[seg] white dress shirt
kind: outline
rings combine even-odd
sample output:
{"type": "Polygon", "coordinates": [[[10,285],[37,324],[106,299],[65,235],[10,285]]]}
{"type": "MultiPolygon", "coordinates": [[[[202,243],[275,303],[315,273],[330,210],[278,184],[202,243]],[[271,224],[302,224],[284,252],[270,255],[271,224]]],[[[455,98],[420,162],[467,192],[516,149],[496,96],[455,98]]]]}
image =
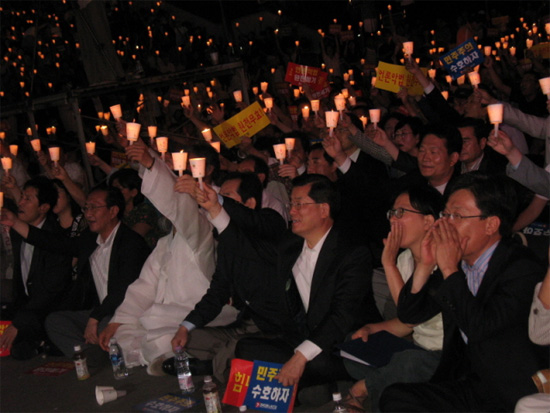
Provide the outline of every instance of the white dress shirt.
{"type": "Polygon", "coordinates": [[[98,295],[100,303],[102,303],[108,292],[108,286],[109,266],[112,248],[115,236],[120,226],[120,221],[112,231],[106,240],[103,240],[99,234],[96,241],[98,246],[90,257],[91,270],[98,295]]]}

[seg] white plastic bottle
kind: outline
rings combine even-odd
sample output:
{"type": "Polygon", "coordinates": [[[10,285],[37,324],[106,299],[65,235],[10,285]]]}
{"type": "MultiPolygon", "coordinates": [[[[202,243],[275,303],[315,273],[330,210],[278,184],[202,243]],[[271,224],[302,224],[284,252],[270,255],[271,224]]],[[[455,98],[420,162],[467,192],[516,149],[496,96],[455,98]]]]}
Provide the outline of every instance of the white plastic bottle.
{"type": "Polygon", "coordinates": [[[74,352],[73,359],[75,366],[76,373],[78,380],[84,380],[89,379],[90,375],[87,364],[86,356],[82,349],[80,345],[74,345],[74,352]]]}
{"type": "Polygon", "coordinates": [[[174,362],[178,378],[179,386],[183,394],[190,394],[194,393],[195,389],[189,365],[189,359],[187,354],[181,347],[177,347],[175,354],[174,362]]]}
{"type": "Polygon", "coordinates": [[[109,350],[110,358],[113,370],[114,378],[118,380],[126,378],[128,375],[128,371],[126,367],[122,351],[115,338],[111,338],[109,342],[109,350]]]}
{"type": "Polygon", "coordinates": [[[205,376],[204,380],[203,391],[203,395],[207,413],[222,413],[218,389],[216,384],[212,380],[211,376],[205,376]]]}
{"type": "Polygon", "coordinates": [[[342,404],[342,397],[340,393],[333,393],[333,397],[334,405],[333,413],[348,413],[348,409],[342,404]]]}

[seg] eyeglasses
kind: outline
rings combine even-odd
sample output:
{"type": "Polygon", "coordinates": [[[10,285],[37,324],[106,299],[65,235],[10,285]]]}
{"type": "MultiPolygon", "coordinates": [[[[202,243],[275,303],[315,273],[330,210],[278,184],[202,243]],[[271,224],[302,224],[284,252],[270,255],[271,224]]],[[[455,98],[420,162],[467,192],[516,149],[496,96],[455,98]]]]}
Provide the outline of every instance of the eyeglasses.
{"type": "Polygon", "coordinates": [[[393,216],[398,219],[402,218],[405,212],[409,212],[417,214],[424,215],[424,214],[418,211],[403,208],[399,207],[401,208],[392,209],[388,210],[386,214],[387,219],[390,220],[392,216],[393,216]]]}
{"type": "Polygon", "coordinates": [[[290,202],[292,203],[287,204],[288,211],[289,210],[293,208],[294,208],[297,210],[301,210],[302,206],[307,205],[319,204],[319,202],[306,202],[302,203],[298,202],[294,203],[290,202]]]}
{"type": "Polygon", "coordinates": [[[463,219],[467,219],[476,218],[485,219],[488,217],[484,215],[464,216],[463,216],[457,213],[446,213],[442,211],[442,212],[439,213],[439,217],[442,218],[447,218],[451,220],[459,221],[463,219]]]}
{"type": "Polygon", "coordinates": [[[109,207],[106,205],[101,205],[97,206],[85,206],[81,208],[82,212],[85,213],[89,210],[92,212],[93,212],[97,209],[104,207],[109,207]]]}

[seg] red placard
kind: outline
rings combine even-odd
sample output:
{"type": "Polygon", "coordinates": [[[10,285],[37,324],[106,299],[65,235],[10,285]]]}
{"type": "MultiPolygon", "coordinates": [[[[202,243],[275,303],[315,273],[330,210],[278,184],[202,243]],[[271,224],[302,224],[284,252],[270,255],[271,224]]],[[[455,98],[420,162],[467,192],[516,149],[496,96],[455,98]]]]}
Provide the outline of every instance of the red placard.
{"type": "Polygon", "coordinates": [[[242,406],[244,403],[253,369],[254,362],[240,359],[233,359],[231,363],[231,369],[229,379],[222,402],[231,405],[238,407],[242,406]]]}

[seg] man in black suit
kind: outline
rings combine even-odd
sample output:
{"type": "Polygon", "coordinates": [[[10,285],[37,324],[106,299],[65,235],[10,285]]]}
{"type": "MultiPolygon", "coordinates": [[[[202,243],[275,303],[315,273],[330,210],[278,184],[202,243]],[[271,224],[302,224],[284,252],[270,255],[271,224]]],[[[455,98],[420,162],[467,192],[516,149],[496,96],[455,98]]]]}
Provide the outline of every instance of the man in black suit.
{"type": "Polygon", "coordinates": [[[371,258],[367,247],[354,244],[345,234],[338,230],[335,219],[339,209],[339,196],[334,184],[324,175],[304,175],[294,179],[291,197],[290,211],[292,222],[292,231],[279,245],[275,279],[272,294],[279,298],[280,317],[283,333],[273,339],[249,338],[239,341],[236,352],[238,358],[284,363],[277,379],[285,385],[293,385],[299,382],[304,386],[334,381],[347,376],[341,360],[331,354],[334,344],[343,341],[347,334],[367,319],[379,319],[372,295],[371,277],[372,273],[371,258]]]}
{"type": "Polygon", "coordinates": [[[509,238],[515,213],[515,192],[506,178],[476,174],[464,174],[453,185],[444,211],[424,241],[426,247],[413,275],[402,290],[399,298],[398,315],[401,321],[412,324],[423,322],[439,312],[443,313],[444,339],[441,362],[429,383],[397,384],[388,387],[382,394],[380,405],[382,411],[513,411],[518,398],[538,391],[531,377],[545,364],[528,338],[528,319],[534,286],[542,279],[544,272],[531,251],[512,242],[509,238]],[[438,276],[430,274],[436,264],[439,269],[438,276]]]}
{"type": "Polygon", "coordinates": [[[50,314],[46,320],[46,330],[52,342],[68,357],[72,357],[74,345],[98,344],[98,334],[105,327],[113,313],[124,298],[128,285],[138,278],[142,266],[150,251],[143,238],[121,222],[124,211],[124,198],[117,188],[98,187],[90,192],[83,210],[89,225],[89,230],[76,239],[63,237],[27,225],[19,220],[14,220],[13,228],[30,244],[71,257],[78,257],[77,274],[64,305],[71,311],[61,311],[50,314]]]}
{"type": "MultiPolygon", "coordinates": [[[[52,311],[56,309],[60,299],[68,288],[71,278],[71,258],[64,255],[50,253],[42,248],[34,247],[12,230],[10,236],[12,241],[14,258],[14,299],[12,323],[0,337],[0,348],[10,349],[14,359],[27,359],[37,354],[38,344],[47,337],[43,325],[45,317],[52,311]]],[[[28,226],[37,227],[53,232],[60,232],[60,228],[51,212],[57,201],[57,190],[49,179],[42,177],[30,179],[24,186],[22,196],[18,206],[18,218],[28,226]]],[[[11,213],[5,209],[4,218],[11,213]]]]}
{"type": "Polygon", "coordinates": [[[204,185],[204,191],[197,188],[195,195],[198,203],[207,213],[207,217],[216,230],[218,243],[216,269],[209,288],[206,293],[191,312],[186,316],[172,340],[172,347],[186,347],[190,354],[202,360],[212,360],[214,374],[220,381],[224,381],[230,359],[234,357],[234,348],[238,338],[262,332],[266,333],[281,332],[278,322],[278,303],[275,296],[270,296],[272,289],[273,270],[276,260],[276,245],[286,230],[286,223],[274,209],[262,208],[262,186],[256,175],[250,172],[229,174],[220,189],[219,196],[211,187],[204,185]],[[222,309],[230,300],[240,312],[237,322],[227,327],[203,328],[217,317],[222,309]]]}

